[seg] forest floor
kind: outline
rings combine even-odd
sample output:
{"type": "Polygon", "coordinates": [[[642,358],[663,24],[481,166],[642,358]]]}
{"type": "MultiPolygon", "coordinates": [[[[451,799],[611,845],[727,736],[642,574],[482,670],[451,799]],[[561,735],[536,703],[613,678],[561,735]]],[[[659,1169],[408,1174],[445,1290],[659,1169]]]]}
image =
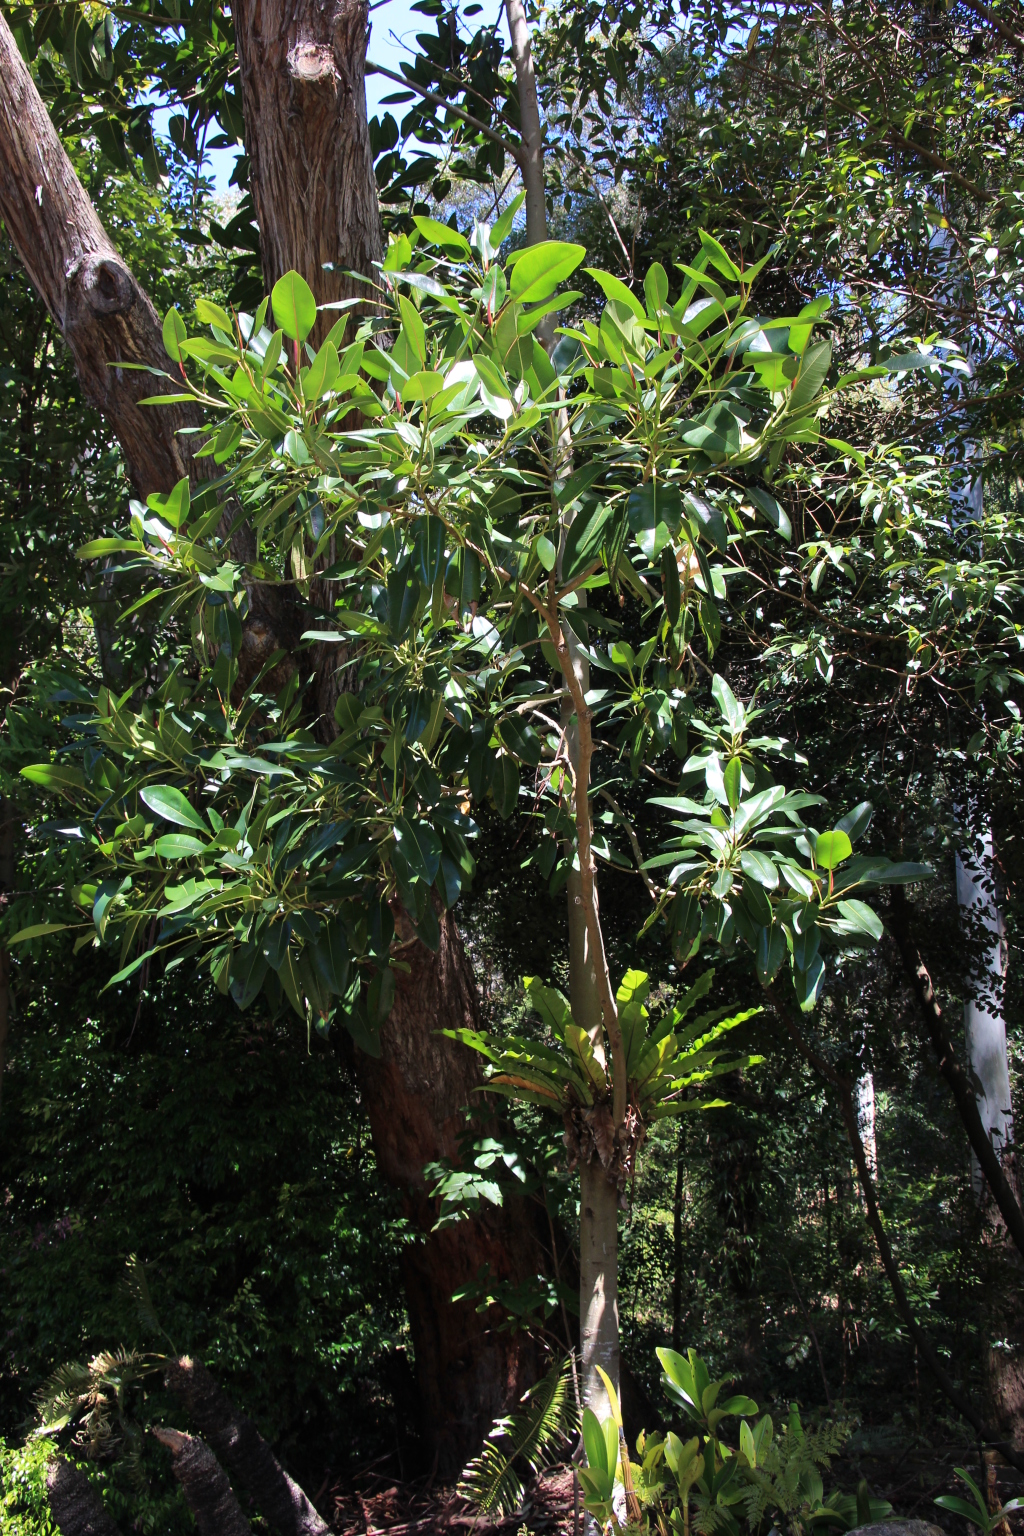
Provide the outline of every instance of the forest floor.
{"type": "Polygon", "coordinates": [[[429,1478],[405,1484],[372,1469],[332,1490],[322,1506],[334,1530],[346,1536],[448,1536],[479,1536],[498,1531],[512,1536],[521,1528],[551,1536],[571,1536],[573,1525],[573,1482],[571,1469],[559,1466],[549,1469],[529,1485],[521,1511],[505,1519],[495,1519],[474,1511],[467,1501],[450,1489],[435,1487],[429,1478]]]}
{"type": "MultiPolygon", "coordinates": [[[[568,1467],[554,1466],[529,1485],[521,1511],[502,1520],[476,1513],[463,1497],[425,1477],[411,1482],[397,1481],[388,1457],[330,1489],[320,1506],[339,1536],[490,1536],[490,1532],[511,1536],[523,1529],[547,1536],[573,1536],[573,1475],[568,1467]]],[[[909,1433],[904,1425],[860,1429],[834,1461],[826,1483],[853,1490],[864,1477],[873,1496],[888,1499],[898,1517],[919,1519],[949,1528],[954,1520],[933,1502],[940,1493],[966,1493],[956,1477],[955,1468],[962,1465],[977,1482],[981,1480],[977,1448],[967,1442],[909,1433]]],[[[1024,1492],[1024,1477],[1006,1465],[985,1468],[989,1494],[1001,1503],[1024,1492]]]]}

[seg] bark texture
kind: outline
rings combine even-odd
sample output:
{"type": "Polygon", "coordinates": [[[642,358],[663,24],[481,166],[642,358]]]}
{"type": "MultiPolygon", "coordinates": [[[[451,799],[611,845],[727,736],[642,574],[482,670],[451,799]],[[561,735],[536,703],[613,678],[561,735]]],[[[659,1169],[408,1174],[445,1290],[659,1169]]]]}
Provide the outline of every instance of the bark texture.
{"type": "Polygon", "coordinates": [[[523,0],[504,0],[519,99],[522,149],[518,160],[526,193],[527,243],[532,245],[547,239],[543,130],[541,122],[529,27],[523,0]]]}
{"type": "MultiPolygon", "coordinates": [[[[240,0],[234,9],[252,179],[267,285],[292,268],[309,280],[319,303],[366,293],[366,288],[323,264],[370,273],[383,245],[365,110],[366,5],[345,0],[240,0]]],[[[118,434],[139,494],[167,489],[191,469],[175,431],[185,418],[177,407],[139,410],[137,399],[160,390],[155,377],[107,367],[118,359],[167,366],[155,312],[109,241],[63,150],[4,20],[0,21],[0,207],[30,277],[68,340],[81,379],[118,434]]],[[[444,1470],[454,1470],[476,1449],[490,1424],[536,1377],[531,1348],[477,1316],[473,1302],[450,1305],[452,1291],[488,1263],[495,1279],[520,1278],[545,1267],[524,1208],[511,1205],[431,1238],[407,1257],[409,1315],[419,1363],[425,1427],[444,1470]]],[[[476,1012],[472,973],[450,917],[444,919],[441,952],[436,958],[417,945],[413,984],[400,986],[395,1012],[385,1030],[383,1062],[360,1061],[360,1084],[371,1115],[382,1175],[402,1190],[425,1232],[435,1217],[422,1180],[424,1163],[454,1153],[459,1111],[480,1078],[471,1054],[432,1032],[476,1012]]],[[[281,589],[255,587],[244,631],[241,675],[248,679],[272,650],[293,651],[309,615],[281,589]]],[[[316,708],[328,723],[339,686],[336,649],[314,652],[316,708]]],[[[329,609],[334,593],[314,581],[311,604],[329,609]]],[[[245,527],[234,542],[238,559],[251,558],[245,527]]],[[[318,325],[321,332],[334,321],[330,312],[318,325]]]]}
{"type": "Polygon", "coordinates": [[[88,398],[108,418],[122,445],[129,471],[140,496],[171,486],[191,471],[191,455],[177,431],[197,420],[190,407],[170,406],[159,410],[138,405],[139,399],[174,390],[170,381],[118,366],[124,362],[169,367],[156,312],[104,229],[67,156],[5,19],[0,15],[0,214],[28,275],[62,333],[88,398]]]}
{"type": "MultiPolygon", "coordinates": [[[[362,0],[239,0],[233,7],[252,190],[261,236],[261,258],[268,291],[283,273],[294,269],[309,281],[321,304],[367,294],[366,286],[345,275],[345,268],[371,276],[374,262],[381,259],[383,241],[367,121],[364,76],[369,6],[362,0]]],[[[321,316],[314,338],[330,329],[337,315],[321,316]]]]}
{"type": "MultiPolygon", "coordinates": [[[[498,1331],[502,1313],[478,1314],[476,1300],[451,1301],[453,1292],[476,1280],[483,1265],[489,1267],[491,1281],[521,1283],[545,1269],[545,1256],[533,1214],[524,1201],[512,1200],[475,1218],[432,1232],[439,1211],[424,1178],[424,1163],[445,1158],[459,1160],[459,1136],[465,1126],[464,1107],[478,1102],[482,1075],[479,1055],[436,1034],[437,1029],[480,1026],[477,998],[467,955],[450,913],[440,915],[441,942],[435,957],[416,939],[402,944],[398,954],[410,967],[410,974],[398,977],[393,1011],[381,1030],[381,1059],[356,1052],[359,1087],[370,1119],[378,1165],[387,1182],[403,1192],[405,1212],[424,1240],[405,1246],[403,1265],[425,1431],[443,1476],[456,1472],[474,1455],[494,1418],[507,1410],[537,1378],[539,1363],[534,1345],[523,1332],[498,1331]]],[[[486,1133],[487,1109],[482,1105],[476,1133],[486,1133]]]]}
{"type": "Polygon", "coordinates": [[[239,1505],[226,1474],[209,1448],[201,1439],[166,1428],[155,1428],[153,1435],[171,1451],[174,1472],[195,1521],[199,1536],[251,1536],[251,1526],[239,1505]]]}
{"type": "Polygon", "coordinates": [[[56,1457],[48,1466],[46,1474],[47,1495],[54,1521],[63,1536],[120,1536],[119,1529],[105,1510],[98,1495],[82,1472],[62,1457],[56,1457]]]}
{"type": "Polygon", "coordinates": [[[251,1494],[265,1519],[279,1536],[328,1536],[328,1528],[302,1489],[285,1472],[251,1419],[239,1412],[202,1363],[185,1357],[171,1363],[164,1378],[167,1386],[182,1403],[214,1454],[235,1480],[251,1494]]]}

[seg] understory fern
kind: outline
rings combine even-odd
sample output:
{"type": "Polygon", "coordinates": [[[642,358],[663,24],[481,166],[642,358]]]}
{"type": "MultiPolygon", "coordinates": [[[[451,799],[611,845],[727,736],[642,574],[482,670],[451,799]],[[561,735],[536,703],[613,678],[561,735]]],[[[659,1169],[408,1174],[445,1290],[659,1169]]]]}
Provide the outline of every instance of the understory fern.
{"type": "Polygon", "coordinates": [[[459,1492],[482,1513],[508,1515],[520,1508],[524,1491],[523,1474],[528,1470],[535,1475],[557,1457],[579,1425],[573,1378],[573,1359],[571,1355],[555,1364],[545,1377],[525,1395],[523,1409],[495,1421],[482,1453],[467,1465],[460,1480],[459,1492]]]}
{"type": "MultiPolygon", "coordinates": [[[[773,1437],[766,1437],[755,1467],[751,1467],[747,1474],[751,1485],[744,1498],[749,1527],[756,1532],[768,1510],[775,1510],[787,1518],[796,1515],[806,1507],[814,1508],[832,1507],[829,1501],[823,1501],[824,1494],[821,1469],[829,1467],[832,1456],[839,1451],[849,1435],[851,1426],[843,1421],[827,1422],[816,1428],[805,1428],[795,1407],[786,1425],[773,1437]]],[[[703,1528],[699,1515],[695,1525],[700,1532],[703,1528]]]]}

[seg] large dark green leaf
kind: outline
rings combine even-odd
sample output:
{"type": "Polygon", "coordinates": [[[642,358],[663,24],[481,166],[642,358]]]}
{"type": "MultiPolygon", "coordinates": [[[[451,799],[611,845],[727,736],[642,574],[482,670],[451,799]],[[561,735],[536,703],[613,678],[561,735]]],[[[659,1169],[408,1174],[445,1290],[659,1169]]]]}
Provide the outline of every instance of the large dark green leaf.
{"type": "Polygon", "coordinates": [[[563,553],[562,576],[564,581],[570,582],[598,561],[601,547],[611,515],[611,508],[607,503],[594,501],[586,498],[567,531],[563,553]]]}
{"type": "Polygon", "coordinates": [[[144,804],[164,819],[180,826],[189,826],[208,834],[210,830],[205,821],[190,803],[181,791],[173,786],[156,785],[143,788],[140,792],[140,797],[144,804]]]}
{"type": "Polygon", "coordinates": [[[519,791],[520,779],[518,766],[513,758],[503,753],[497,757],[491,783],[491,788],[496,808],[500,817],[504,820],[510,816],[515,808],[519,791]]]}

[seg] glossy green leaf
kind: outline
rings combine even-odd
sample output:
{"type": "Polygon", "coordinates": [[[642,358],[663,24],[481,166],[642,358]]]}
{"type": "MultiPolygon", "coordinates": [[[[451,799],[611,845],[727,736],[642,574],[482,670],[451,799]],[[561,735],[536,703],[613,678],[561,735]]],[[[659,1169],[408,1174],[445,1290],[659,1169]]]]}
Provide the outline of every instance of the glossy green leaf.
{"type": "Polygon", "coordinates": [[[203,818],[181,791],[173,786],[156,785],[143,788],[140,792],[140,798],[146,806],[164,819],[181,826],[189,826],[205,833],[210,831],[203,818]]]}
{"type": "Polygon", "coordinates": [[[574,517],[567,531],[563,550],[562,573],[563,581],[569,582],[582,573],[599,559],[601,547],[612,515],[612,510],[609,504],[588,499],[574,517]]]}
{"type": "Polygon", "coordinates": [[[491,789],[496,809],[501,819],[506,821],[516,807],[520,783],[519,769],[513,757],[504,753],[499,755],[494,767],[491,783],[491,789]]]}
{"type": "Polygon", "coordinates": [[[473,254],[468,242],[459,232],[450,226],[430,217],[414,215],[413,222],[426,241],[432,244],[441,246],[446,251],[466,260],[470,260],[473,254]]]}
{"type": "Polygon", "coordinates": [[[509,286],[512,298],[520,304],[532,304],[549,298],[559,284],[574,272],[585,257],[585,248],[579,245],[555,241],[544,241],[531,246],[515,261],[509,286]]]}
{"type": "Polygon", "coordinates": [[[162,336],[164,347],[169,357],[175,362],[180,364],[183,356],[182,345],[186,339],[187,332],[183,319],[176,308],[172,307],[167,312],[164,318],[162,328],[162,336]]]}
{"type": "Polygon", "coordinates": [[[202,856],[207,850],[207,845],[195,838],[181,833],[171,833],[158,838],[153,846],[160,857],[174,860],[189,857],[202,856]]]}
{"type": "Polygon", "coordinates": [[[296,271],[290,271],[282,276],[274,285],[271,296],[275,322],[285,336],[294,341],[303,342],[312,330],[316,321],[316,301],[308,283],[296,271]]]}
{"type": "Polygon", "coordinates": [[[822,869],[832,871],[852,854],[852,843],[846,832],[837,829],[819,835],[815,844],[814,853],[815,864],[822,869]]]}

